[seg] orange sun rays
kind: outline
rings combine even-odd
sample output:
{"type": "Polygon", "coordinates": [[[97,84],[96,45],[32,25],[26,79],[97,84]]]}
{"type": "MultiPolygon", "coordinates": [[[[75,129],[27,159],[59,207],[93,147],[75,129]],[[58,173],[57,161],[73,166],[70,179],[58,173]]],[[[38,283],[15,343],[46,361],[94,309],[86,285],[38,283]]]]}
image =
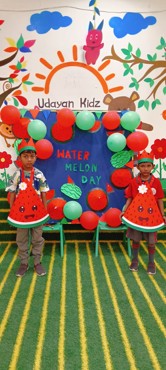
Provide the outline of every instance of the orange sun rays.
{"type": "Polygon", "coordinates": [[[111,80],[115,77],[114,73],[109,74],[104,78],[101,73],[101,71],[104,71],[109,65],[111,61],[112,60],[108,60],[104,62],[96,69],[94,67],[78,61],[78,50],[76,45],[73,45],[72,50],[72,61],[69,61],[65,62],[64,54],[60,51],[57,52],[58,59],[59,57],[60,64],[58,64],[54,67],[45,59],[44,58],[40,58],[40,62],[50,71],[46,77],[44,74],[36,73],[36,77],[40,80],[44,80],[44,86],[42,87],[38,86],[34,86],[32,87],[32,91],[39,92],[44,91],[45,94],[48,94],[50,90],[51,81],[54,75],[59,71],[64,68],[69,67],[77,67],[82,68],[87,70],[97,78],[101,85],[104,93],[113,92],[119,91],[123,89],[123,86],[117,86],[110,88],[108,86],[107,81],[111,80]]]}

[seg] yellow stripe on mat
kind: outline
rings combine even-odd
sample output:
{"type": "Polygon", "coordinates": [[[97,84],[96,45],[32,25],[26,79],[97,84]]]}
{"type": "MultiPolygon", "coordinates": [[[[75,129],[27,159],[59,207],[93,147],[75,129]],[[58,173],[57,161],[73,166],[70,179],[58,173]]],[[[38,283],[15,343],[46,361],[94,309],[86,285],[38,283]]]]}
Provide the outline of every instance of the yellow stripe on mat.
{"type": "Polygon", "coordinates": [[[157,252],[164,261],[166,262],[166,257],[156,245],[156,250],[157,252]]]}
{"type": "MultiPolygon", "coordinates": [[[[147,333],[140,316],[131,293],[129,289],[126,281],[118,263],[118,261],[116,257],[112,247],[110,243],[108,243],[109,248],[111,252],[112,257],[116,266],[118,273],[130,305],[133,312],[141,334],[143,337],[144,342],[155,370],[161,370],[159,362],[155,353],[149,337],[148,337],[147,333]]],[[[126,251],[123,246],[122,243],[119,243],[121,249],[123,253],[128,264],[130,263],[130,259],[127,254],[126,251]]]]}
{"type": "Polygon", "coordinates": [[[92,257],[90,251],[89,245],[90,244],[86,243],[86,247],[88,255],[88,259],[91,277],[92,284],[97,313],[99,324],[100,333],[101,337],[102,346],[104,354],[106,370],[110,370],[113,368],[111,358],[109,344],[106,333],[106,329],[102,311],[98,289],[97,285],[97,281],[95,275],[93,266],[92,257]]]}
{"type": "Polygon", "coordinates": [[[16,230],[8,230],[2,231],[1,229],[0,234],[1,235],[5,235],[8,234],[6,235],[11,234],[16,234],[16,230]]]}
{"type": "Polygon", "coordinates": [[[31,304],[33,297],[34,292],[37,278],[37,274],[34,274],[32,280],[27,298],[24,310],[22,317],[15,344],[10,364],[9,365],[9,369],[13,370],[17,370],[17,364],[20,352],[24,334],[30,310],[31,304]]]}
{"type": "Polygon", "coordinates": [[[67,267],[67,261],[66,244],[64,248],[64,253],[62,269],[62,283],[61,292],[60,311],[60,325],[59,334],[58,353],[58,368],[59,370],[63,370],[65,367],[65,358],[64,354],[65,342],[65,330],[66,310],[66,287],[67,267]]]}
{"type": "MultiPolygon", "coordinates": [[[[149,277],[151,280],[151,281],[159,295],[164,303],[166,303],[166,297],[162,290],[160,288],[157,282],[154,278],[153,275],[149,275],[149,277]]],[[[140,261],[142,265],[145,270],[146,270],[146,266],[144,262],[140,256],[139,257],[139,263],[140,261]]]]}
{"type": "Polygon", "coordinates": [[[11,246],[11,243],[7,243],[9,244],[6,246],[4,251],[0,257],[0,262],[1,264],[4,258],[8,252],[11,246]]]}
{"type": "Polygon", "coordinates": [[[1,283],[0,284],[0,294],[1,294],[5,284],[10,273],[17,258],[17,254],[18,255],[17,251],[16,251],[14,256],[7,270],[6,271],[6,272],[1,283]]]}
{"type": "Polygon", "coordinates": [[[103,255],[100,245],[99,248],[99,253],[103,268],[106,280],[110,295],[111,299],[111,303],[112,302],[114,307],[115,315],[116,316],[119,328],[122,338],[124,346],[125,352],[132,370],[136,370],[137,369],[133,352],[132,353],[131,347],[127,334],[126,330],[121,313],[120,312],[118,304],[116,295],[112,285],[110,279],[108,271],[103,255]]]}
{"type": "Polygon", "coordinates": [[[21,282],[21,279],[17,279],[15,286],[9,301],[7,307],[7,308],[4,314],[2,321],[0,325],[0,342],[1,340],[3,335],[6,328],[7,323],[13,307],[14,302],[16,298],[17,294],[18,293],[21,282]]]}
{"type": "MultiPolygon", "coordinates": [[[[156,260],[155,262],[156,266],[158,270],[159,270],[161,274],[164,278],[165,280],[166,278],[166,274],[160,266],[156,260]]],[[[142,240],[141,245],[144,249],[146,253],[148,253],[147,250],[145,242],[144,243],[142,240]]]]}
{"type": "Polygon", "coordinates": [[[39,370],[41,366],[42,353],[44,341],[46,325],[47,318],[48,312],[48,308],[50,293],[51,284],[53,269],[55,257],[55,245],[53,245],[52,249],[50,262],[48,271],[48,275],[45,292],[44,295],[44,300],[43,305],[41,318],[39,331],[38,338],[37,347],[36,351],[34,364],[33,369],[35,370],[39,370]]]}
{"type": "MultiPolygon", "coordinates": [[[[133,275],[135,279],[136,280],[141,292],[142,292],[143,296],[147,303],[152,314],[152,315],[157,323],[161,331],[164,335],[165,338],[166,336],[166,329],[163,324],[149,296],[140,279],[138,275],[139,274],[133,274],[133,275]]],[[[125,252],[125,251],[123,246],[120,242],[120,247],[123,252],[124,254],[125,252]]]]}
{"type": "Polygon", "coordinates": [[[80,335],[81,352],[82,364],[82,370],[87,370],[89,369],[88,358],[87,348],[86,331],[85,326],[84,309],[82,293],[82,287],[81,280],[80,265],[78,248],[78,244],[76,241],[75,245],[76,255],[76,269],[77,287],[77,291],[78,309],[79,315],[80,335]]]}

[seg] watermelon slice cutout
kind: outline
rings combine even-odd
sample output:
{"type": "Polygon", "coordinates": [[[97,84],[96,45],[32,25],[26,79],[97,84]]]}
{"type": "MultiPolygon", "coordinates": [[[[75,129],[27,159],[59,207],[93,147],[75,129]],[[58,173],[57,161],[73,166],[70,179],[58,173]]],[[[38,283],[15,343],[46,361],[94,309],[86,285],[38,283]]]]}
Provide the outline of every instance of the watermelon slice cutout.
{"type": "Polygon", "coordinates": [[[157,203],[150,186],[147,182],[144,184],[140,185],[138,189],[139,191],[134,199],[125,212],[122,218],[123,223],[129,227],[140,231],[147,232],[154,232],[159,230],[165,227],[162,216],[159,210],[157,203]]]}
{"type": "Polygon", "coordinates": [[[62,185],[61,188],[61,192],[69,197],[73,199],[79,199],[81,197],[82,193],[82,191],[79,186],[76,185],[70,176],[68,176],[68,181],[67,183],[62,185]]]}
{"type": "Polygon", "coordinates": [[[50,217],[45,208],[43,204],[41,199],[31,184],[27,179],[25,182],[20,183],[20,190],[14,202],[7,219],[9,223],[10,224],[15,227],[22,228],[31,228],[39,226],[45,223],[49,220],[50,217]]]}

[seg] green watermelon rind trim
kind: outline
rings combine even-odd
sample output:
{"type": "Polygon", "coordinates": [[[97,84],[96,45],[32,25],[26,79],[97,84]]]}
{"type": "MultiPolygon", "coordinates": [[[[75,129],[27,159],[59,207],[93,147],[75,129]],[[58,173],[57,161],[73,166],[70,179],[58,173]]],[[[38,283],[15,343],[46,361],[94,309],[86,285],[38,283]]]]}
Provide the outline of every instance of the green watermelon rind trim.
{"type": "Polygon", "coordinates": [[[9,224],[15,227],[20,228],[30,228],[37,227],[42,225],[50,219],[50,217],[47,213],[47,215],[40,219],[36,221],[32,222],[21,222],[13,220],[12,218],[8,216],[7,220],[9,224]]]}
{"type": "Polygon", "coordinates": [[[127,226],[136,230],[144,232],[154,232],[160,230],[165,227],[165,223],[164,222],[160,224],[155,226],[150,226],[152,227],[148,226],[149,227],[138,225],[130,221],[123,216],[122,219],[122,220],[126,225],[127,226]]]}

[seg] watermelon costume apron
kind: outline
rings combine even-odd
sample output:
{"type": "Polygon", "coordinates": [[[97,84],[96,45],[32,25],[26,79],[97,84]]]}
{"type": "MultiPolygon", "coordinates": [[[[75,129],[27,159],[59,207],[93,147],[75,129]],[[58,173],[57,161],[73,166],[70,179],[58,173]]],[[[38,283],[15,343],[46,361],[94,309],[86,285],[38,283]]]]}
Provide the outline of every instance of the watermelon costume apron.
{"type": "Polygon", "coordinates": [[[142,182],[138,174],[136,181],[138,183],[137,194],[133,194],[134,197],[131,203],[125,212],[122,218],[123,223],[130,228],[140,231],[150,233],[155,232],[165,227],[165,223],[163,222],[163,218],[160,212],[154,195],[152,190],[152,186],[155,178],[151,175],[149,181],[142,182]]]}
{"type": "Polygon", "coordinates": [[[47,222],[50,217],[46,210],[40,197],[37,193],[33,186],[34,174],[34,167],[31,172],[30,179],[25,178],[24,171],[21,171],[21,181],[19,185],[19,192],[14,202],[7,219],[10,225],[19,228],[31,228],[39,226],[47,222]]]}

